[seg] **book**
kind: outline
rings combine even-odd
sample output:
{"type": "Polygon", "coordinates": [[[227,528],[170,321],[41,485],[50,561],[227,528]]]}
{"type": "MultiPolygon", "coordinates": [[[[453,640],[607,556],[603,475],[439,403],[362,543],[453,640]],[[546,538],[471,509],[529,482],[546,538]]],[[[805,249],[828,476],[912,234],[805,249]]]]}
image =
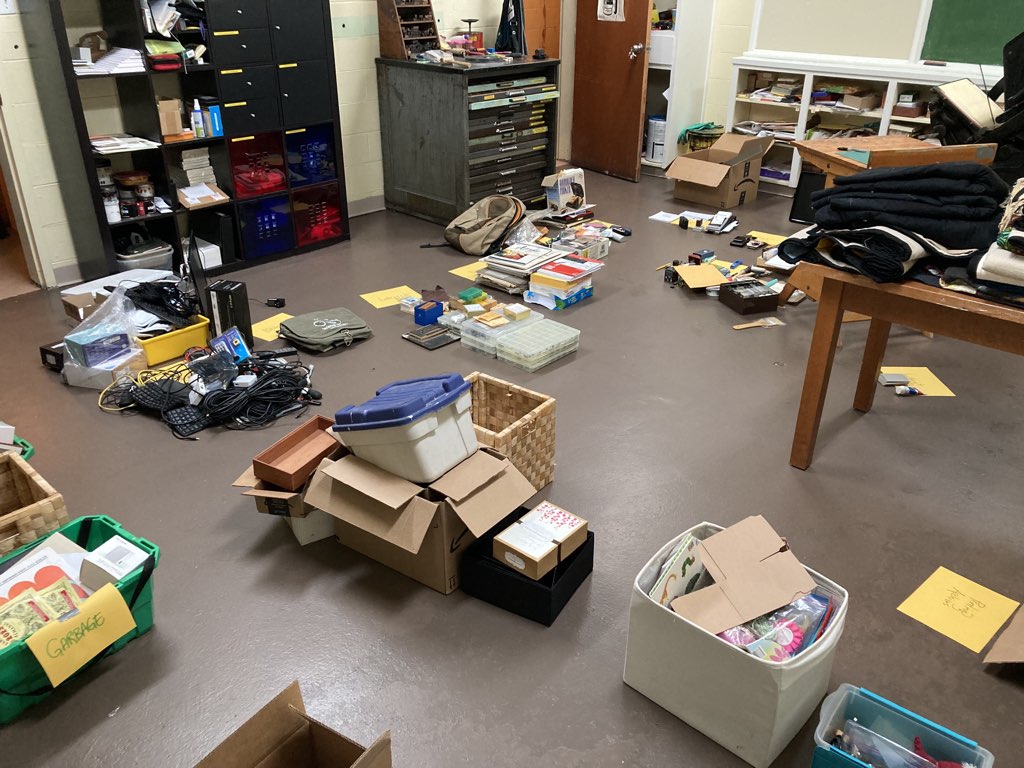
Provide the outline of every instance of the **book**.
{"type": "Polygon", "coordinates": [[[700,540],[688,533],[673,554],[667,560],[659,577],[649,592],[649,596],[663,606],[668,607],[674,599],[693,591],[704,570],[699,546],[700,540]]]}
{"type": "Polygon", "coordinates": [[[604,262],[592,259],[585,258],[569,252],[538,268],[537,273],[543,276],[560,278],[568,280],[575,280],[591,274],[604,266],[604,262]]]}
{"type": "Polygon", "coordinates": [[[533,244],[517,244],[504,249],[483,259],[487,264],[496,269],[518,275],[528,275],[541,266],[563,255],[563,253],[550,248],[533,244]]]}

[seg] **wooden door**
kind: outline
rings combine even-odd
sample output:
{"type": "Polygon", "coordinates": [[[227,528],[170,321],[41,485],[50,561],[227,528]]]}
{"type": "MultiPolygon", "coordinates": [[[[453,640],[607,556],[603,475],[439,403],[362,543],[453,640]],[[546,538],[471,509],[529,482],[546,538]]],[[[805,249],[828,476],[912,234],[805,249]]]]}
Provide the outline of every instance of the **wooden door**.
{"type": "Polygon", "coordinates": [[[571,160],[577,166],[638,182],[647,85],[648,44],[650,29],[650,0],[578,0],[577,7],[571,160]],[[598,7],[609,15],[624,8],[625,20],[621,22],[598,20],[598,7]]]}

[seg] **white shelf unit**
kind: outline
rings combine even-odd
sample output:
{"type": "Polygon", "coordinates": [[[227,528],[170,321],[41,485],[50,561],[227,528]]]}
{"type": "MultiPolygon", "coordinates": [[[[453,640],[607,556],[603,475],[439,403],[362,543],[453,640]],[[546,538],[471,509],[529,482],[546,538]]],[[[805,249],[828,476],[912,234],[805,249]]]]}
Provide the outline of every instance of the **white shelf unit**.
{"type": "MultiPolygon", "coordinates": [[[[731,105],[726,129],[731,132],[735,124],[748,120],[796,122],[796,139],[805,136],[811,118],[817,115],[841,115],[853,122],[878,123],[879,135],[887,135],[894,124],[909,129],[930,123],[928,116],[902,117],[892,115],[892,108],[897,103],[899,93],[906,90],[919,90],[921,99],[929,100],[931,87],[965,77],[982,84],[980,72],[951,67],[934,67],[884,59],[859,59],[855,57],[817,56],[757,51],[733,59],[733,92],[735,96],[731,105]],[[861,84],[884,95],[881,107],[859,112],[811,104],[811,94],[817,84],[825,81],[861,84]],[[803,86],[799,103],[780,103],[752,99],[746,95],[747,77],[750,72],[766,72],[774,75],[792,75],[802,78],[803,86]]],[[[762,177],[761,181],[795,188],[799,181],[801,162],[798,151],[788,142],[777,141],[766,160],[770,165],[789,166],[789,178],[785,180],[762,177]]]]}

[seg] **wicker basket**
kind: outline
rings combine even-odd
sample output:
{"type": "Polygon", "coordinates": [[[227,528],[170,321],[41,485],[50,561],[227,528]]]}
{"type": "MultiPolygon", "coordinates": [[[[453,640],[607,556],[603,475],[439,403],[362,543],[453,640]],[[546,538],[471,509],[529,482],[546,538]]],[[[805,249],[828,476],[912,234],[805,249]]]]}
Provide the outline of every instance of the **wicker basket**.
{"type": "Polygon", "coordinates": [[[472,417],[477,438],[481,444],[498,450],[539,490],[551,482],[554,474],[556,433],[555,424],[555,399],[479,372],[475,372],[466,377],[472,384],[472,417]]]}
{"type": "Polygon", "coordinates": [[[30,542],[70,521],[62,496],[20,457],[13,454],[2,454],[0,458],[0,556],[30,542]]]}

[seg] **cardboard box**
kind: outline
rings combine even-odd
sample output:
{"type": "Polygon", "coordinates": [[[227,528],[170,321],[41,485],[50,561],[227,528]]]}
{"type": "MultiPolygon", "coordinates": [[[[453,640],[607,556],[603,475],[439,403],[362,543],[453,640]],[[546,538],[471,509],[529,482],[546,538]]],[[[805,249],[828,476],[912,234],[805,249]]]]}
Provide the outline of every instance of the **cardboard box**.
{"type": "Polygon", "coordinates": [[[334,420],[318,414],[257,455],[253,460],[253,472],[257,478],[287,491],[297,491],[304,485],[319,463],[338,449],[339,444],[331,430],[334,420]]]}
{"type": "Polygon", "coordinates": [[[182,120],[182,103],[180,99],[169,99],[160,97],[157,101],[157,105],[161,134],[164,136],[170,136],[179,134],[183,131],[182,120]]]}
{"type": "Polygon", "coordinates": [[[196,768],[392,768],[390,732],[385,732],[369,747],[364,747],[307,715],[297,680],[236,730],[198,764],[196,768]]]}
{"type": "Polygon", "coordinates": [[[925,116],[928,111],[928,106],[927,102],[921,101],[916,102],[901,102],[894,106],[892,112],[893,116],[908,118],[925,116]]]}
{"type": "Polygon", "coordinates": [[[847,612],[848,595],[842,587],[809,568],[804,569],[822,592],[832,596],[837,607],[822,637],[807,651],[783,662],[767,662],[727,642],[649,596],[660,574],[662,563],[675,552],[684,537],[690,534],[706,542],[724,529],[706,521],[686,531],[666,544],[643,568],[634,581],[623,679],[625,683],[757,768],[767,768],[811,716],[827,690],[835,654],[847,612]]]}
{"type": "Polygon", "coordinates": [[[64,341],[68,361],[74,361],[84,366],[92,367],[126,354],[131,349],[132,342],[123,327],[110,323],[102,323],[92,327],[74,331],[66,335],[64,341]]]}
{"type": "Polygon", "coordinates": [[[90,367],[80,365],[65,355],[61,372],[63,381],[70,386],[100,390],[104,390],[120,379],[135,375],[148,367],[147,360],[144,350],[136,348],[121,356],[90,367]]]}
{"type": "Polygon", "coordinates": [[[346,456],[334,462],[323,462],[311,480],[305,496],[306,502],[336,518],[336,532],[341,543],[444,594],[448,594],[459,587],[458,563],[465,548],[536,493],[529,481],[501,454],[489,448],[482,448],[425,488],[400,478],[354,456],[346,456]]]}
{"type": "Polygon", "coordinates": [[[873,109],[879,107],[882,102],[882,96],[880,93],[871,91],[864,91],[853,94],[844,94],[841,101],[845,105],[854,109],[867,110],[873,109]]]}
{"type": "MultiPolygon", "coordinates": [[[[539,580],[532,579],[508,567],[493,556],[493,534],[489,533],[468,547],[461,561],[461,587],[467,594],[549,627],[593,570],[594,548],[594,532],[587,531],[584,543],[539,580]]],[[[522,506],[495,528],[500,531],[528,511],[522,506]]]]}
{"type": "Polygon", "coordinates": [[[578,168],[569,168],[545,177],[542,182],[545,192],[548,208],[557,211],[573,210],[583,207],[586,203],[584,171],[578,168]]]}
{"type": "Polygon", "coordinates": [[[534,580],[541,578],[569,556],[586,541],[587,521],[545,501],[496,535],[493,540],[492,554],[496,560],[534,580]]]}
{"type": "Polygon", "coordinates": [[[730,283],[722,284],[719,291],[719,301],[733,310],[742,315],[771,312],[775,312],[778,308],[778,294],[761,284],[756,282],[750,283],[730,283]]]}
{"type": "Polygon", "coordinates": [[[189,187],[178,189],[177,193],[178,201],[183,207],[194,210],[216,205],[231,198],[213,182],[201,182],[213,193],[196,196],[186,193],[185,189],[192,190],[194,187],[189,187]]]}
{"type": "Polygon", "coordinates": [[[105,294],[91,292],[62,296],[62,304],[65,314],[77,324],[81,322],[92,314],[106,298],[105,294]]]}
{"type": "MultiPolygon", "coordinates": [[[[231,484],[235,487],[246,488],[242,495],[253,498],[258,512],[264,514],[281,517],[286,523],[301,546],[335,536],[335,522],[334,518],[308,504],[305,499],[305,493],[308,483],[296,491],[288,491],[274,486],[256,478],[250,466],[231,484]]],[[[343,446],[337,445],[338,450],[323,461],[335,459],[347,454],[347,450],[343,446]]]]}
{"type": "Polygon", "coordinates": [[[674,193],[676,199],[694,202],[718,209],[729,209],[755,200],[757,196],[761,164],[764,156],[774,144],[774,139],[767,137],[762,138],[732,134],[724,134],[709,149],[696,151],[675,159],[666,171],[666,177],[675,180],[674,193]]]}

